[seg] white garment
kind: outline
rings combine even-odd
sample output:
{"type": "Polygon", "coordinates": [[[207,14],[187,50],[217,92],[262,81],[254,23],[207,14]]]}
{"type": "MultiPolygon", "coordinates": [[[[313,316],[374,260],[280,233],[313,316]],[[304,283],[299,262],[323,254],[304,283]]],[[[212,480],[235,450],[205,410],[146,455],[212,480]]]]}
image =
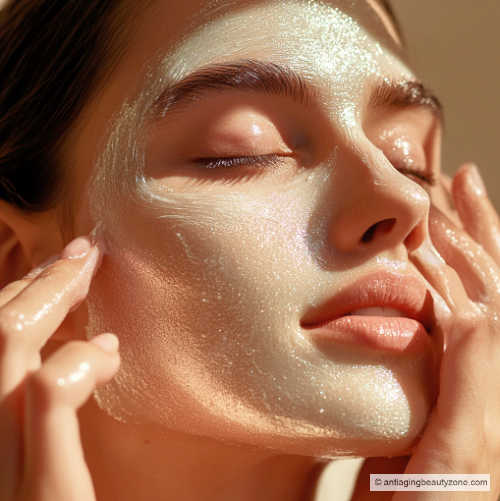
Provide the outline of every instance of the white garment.
{"type": "Polygon", "coordinates": [[[340,459],[332,461],[325,469],[322,473],[319,479],[315,499],[314,501],[350,501],[353,492],[359,472],[366,458],[348,458],[346,459],[340,459]]]}

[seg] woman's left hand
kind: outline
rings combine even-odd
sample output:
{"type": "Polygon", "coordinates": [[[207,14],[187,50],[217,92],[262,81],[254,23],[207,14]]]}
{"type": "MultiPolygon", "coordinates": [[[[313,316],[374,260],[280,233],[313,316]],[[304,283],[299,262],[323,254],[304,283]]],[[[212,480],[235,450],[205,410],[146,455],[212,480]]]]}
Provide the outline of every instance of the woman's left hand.
{"type": "Polygon", "coordinates": [[[441,178],[442,185],[452,199],[461,221],[463,228],[475,241],[481,245],[486,252],[496,263],[500,268],[500,220],[495,208],[489,199],[484,184],[477,168],[474,164],[464,164],[457,172],[452,180],[443,174],[441,178]]]}
{"type": "Polygon", "coordinates": [[[447,368],[441,371],[441,383],[445,383],[435,408],[420,440],[413,449],[411,456],[395,458],[368,458],[360,473],[353,500],[372,499],[413,499],[417,500],[450,499],[479,499],[498,501],[500,493],[500,434],[497,429],[500,418],[500,378],[491,376],[499,374],[500,366],[500,227],[499,218],[473,165],[467,163],[459,169],[451,182],[443,176],[443,189],[448,191],[458,213],[460,228],[452,222],[453,216],[449,217],[435,206],[431,208],[429,231],[434,245],[447,264],[433,266],[422,263],[422,271],[433,284],[443,285],[444,299],[455,306],[452,317],[458,320],[448,327],[451,352],[445,356],[447,368]],[[480,492],[398,492],[369,492],[369,473],[490,473],[490,491],[480,492]],[[467,332],[467,313],[474,321],[467,332]],[[473,383],[476,378],[485,376],[483,380],[473,383]],[[458,342],[462,336],[460,330],[465,332],[462,342],[458,342]]]}

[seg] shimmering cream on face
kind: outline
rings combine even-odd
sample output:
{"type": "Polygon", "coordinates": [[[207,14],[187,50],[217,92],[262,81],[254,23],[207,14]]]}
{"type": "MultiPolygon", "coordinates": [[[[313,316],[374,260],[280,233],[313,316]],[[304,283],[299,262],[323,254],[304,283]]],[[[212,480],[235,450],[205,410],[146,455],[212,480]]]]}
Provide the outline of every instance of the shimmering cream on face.
{"type": "Polygon", "coordinates": [[[134,101],[123,105],[88,187],[91,219],[100,223],[97,234],[109,250],[101,273],[95,278],[88,301],[88,338],[108,330],[119,335],[122,364],[117,377],[94,393],[100,406],[119,421],[162,425],[169,429],[287,452],[328,457],[351,454],[394,453],[407,446],[423,426],[430,406],[427,358],[404,357],[339,346],[336,356],[328,357],[312,344],[299,322],[306,311],[367,272],[386,267],[385,262],[406,274],[412,271],[406,262],[379,254],[369,262],[348,263],[331,244],[328,233],[339,203],[335,198],[335,174],[341,162],[338,147],[332,147],[329,156],[312,169],[300,169],[289,163],[280,179],[270,172],[258,180],[225,185],[219,182],[198,185],[180,177],[167,177],[177,166],[165,164],[165,178],[148,176],[146,119],[165,82],[177,81],[204,64],[251,58],[284,63],[325,88],[321,106],[339,137],[350,139],[365,169],[377,170],[382,183],[393,183],[409,201],[427,196],[422,188],[399,175],[364,135],[361,125],[363,94],[371,81],[388,77],[404,80],[415,76],[377,40],[384,37],[379,21],[363,2],[296,2],[264,2],[242,8],[240,2],[210,3],[201,14],[214,16],[186,33],[160,65],[150,70],[145,91],[134,101]]]}

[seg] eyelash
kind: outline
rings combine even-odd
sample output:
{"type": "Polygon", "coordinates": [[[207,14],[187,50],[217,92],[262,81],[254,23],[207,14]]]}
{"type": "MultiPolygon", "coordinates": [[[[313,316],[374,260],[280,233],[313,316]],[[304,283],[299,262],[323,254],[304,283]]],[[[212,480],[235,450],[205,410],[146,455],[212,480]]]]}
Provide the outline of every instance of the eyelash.
{"type": "Polygon", "coordinates": [[[239,157],[202,158],[195,159],[194,162],[202,165],[206,168],[230,168],[245,165],[274,166],[280,165],[280,156],[276,154],[271,154],[267,155],[263,155],[239,157]]]}
{"type": "Polygon", "coordinates": [[[435,175],[433,171],[428,175],[422,174],[422,172],[416,170],[405,168],[400,168],[397,170],[401,173],[405,175],[414,177],[422,181],[423,181],[433,187],[436,183],[435,175]]]}
{"type": "MultiPolygon", "coordinates": [[[[237,157],[224,157],[202,158],[194,159],[194,162],[203,166],[203,168],[211,169],[226,168],[232,168],[240,166],[247,166],[258,165],[262,167],[273,166],[279,166],[281,161],[280,155],[274,154],[270,154],[268,155],[264,155],[237,157]]],[[[432,172],[428,177],[417,170],[405,168],[407,167],[398,169],[402,173],[416,178],[419,180],[423,181],[431,186],[435,185],[435,177],[432,172]]]]}

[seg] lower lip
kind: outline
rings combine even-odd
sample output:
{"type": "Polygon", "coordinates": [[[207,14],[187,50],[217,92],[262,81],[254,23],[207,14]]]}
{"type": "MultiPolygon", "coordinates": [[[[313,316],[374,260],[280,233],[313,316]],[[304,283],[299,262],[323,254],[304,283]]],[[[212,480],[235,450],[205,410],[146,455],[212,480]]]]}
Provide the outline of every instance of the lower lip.
{"type": "Polygon", "coordinates": [[[311,329],[311,335],[316,342],[329,344],[334,343],[361,345],[380,350],[402,353],[420,353],[427,350],[432,349],[432,343],[429,335],[421,323],[415,320],[403,317],[392,317],[349,315],[334,320],[311,329]]]}

